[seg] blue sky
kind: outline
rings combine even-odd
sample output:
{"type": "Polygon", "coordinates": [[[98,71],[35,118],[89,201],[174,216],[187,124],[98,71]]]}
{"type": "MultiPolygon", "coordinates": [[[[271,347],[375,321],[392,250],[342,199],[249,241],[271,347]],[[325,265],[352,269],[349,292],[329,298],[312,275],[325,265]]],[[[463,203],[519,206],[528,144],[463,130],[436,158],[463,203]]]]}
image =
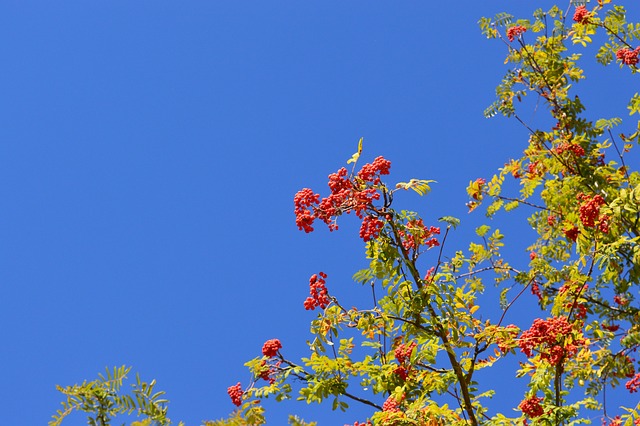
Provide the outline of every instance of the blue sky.
{"type": "MultiPolygon", "coordinates": [[[[515,122],[482,116],[504,71],[502,45],[484,39],[475,22],[503,10],[526,16],[540,4],[498,1],[423,2],[352,1],[65,1],[5,0],[0,5],[0,91],[0,196],[4,203],[0,219],[0,328],[2,364],[0,424],[28,425],[45,424],[60,405],[55,384],[67,385],[93,378],[107,366],[129,364],[146,379],[156,378],[171,400],[170,417],[195,426],[201,420],[225,417],[233,408],[226,394],[226,386],[249,379],[242,362],[260,354],[263,341],[278,336],[291,358],[305,355],[308,322],[314,317],[301,306],[308,293],[308,276],[320,270],[327,272],[329,289],[348,298],[360,294],[349,278],[364,262],[356,224],[345,217],[340,232],[299,233],[294,224],[292,196],[303,186],[325,191],[327,175],[342,166],[364,136],[364,161],[383,155],[392,162],[390,181],[405,181],[413,177],[438,180],[426,199],[408,194],[397,201],[431,221],[448,214],[461,217],[460,244],[483,217],[466,215],[466,183],[480,176],[487,176],[522,150],[528,136],[515,122]]],[[[367,410],[345,415],[303,405],[271,408],[269,424],[283,424],[287,410],[324,425],[364,420],[367,410]]],[[[624,108],[626,95],[612,94],[594,108],[624,108]]],[[[81,416],[69,418],[68,425],[85,424],[81,416]]]]}

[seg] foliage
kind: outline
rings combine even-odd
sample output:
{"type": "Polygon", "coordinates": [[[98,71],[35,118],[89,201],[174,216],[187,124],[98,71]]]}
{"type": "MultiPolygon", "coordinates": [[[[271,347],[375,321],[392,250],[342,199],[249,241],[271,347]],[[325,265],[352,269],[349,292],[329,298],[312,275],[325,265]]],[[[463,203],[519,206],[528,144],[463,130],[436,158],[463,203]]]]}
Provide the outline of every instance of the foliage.
{"type": "Polygon", "coordinates": [[[136,383],[131,385],[131,393],[124,393],[120,390],[130,371],[130,367],[123,366],[118,368],[106,369],[105,375],[100,374],[98,379],[78,385],[74,385],[63,388],[58,386],[58,390],[68,398],[62,403],[63,409],[56,412],[48,426],[59,426],[64,419],[74,411],[82,411],[90,414],[88,418],[88,424],[92,426],[103,426],[110,425],[114,417],[120,414],[131,414],[135,412],[140,416],[144,416],[142,420],[133,422],[130,426],[155,426],[170,425],[170,421],[167,417],[166,399],[162,398],[165,392],[161,391],[154,392],[155,380],[149,383],[141,381],[140,377],[136,375],[136,383]]]}
{"type": "MultiPolygon", "coordinates": [[[[588,48],[603,66],[617,61],[623,72],[638,73],[640,24],[627,23],[624,7],[602,0],[590,7],[584,2],[534,12],[532,21],[503,13],[479,20],[482,34],[505,44],[509,69],[496,90],[497,99],[485,112],[486,118],[501,114],[519,121],[530,135],[520,158],[510,159],[491,179],[478,178],[468,185],[469,211],[484,208],[487,216],[499,222],[501,214],[525,207],[531,211],[525,226],[536,232],[528,247],[530,263],[520,268],[503,257],[504,234],[487,223],[476,230],[477,238],[465,248],[450,248],[447,239],[460,221],[452,217],[440,218],[440,227],[414,212],[396,209],[394,200],[408,188],[426,196],[433,181],[416,179],[388,186],[382,178],[390,174],[391,163],[382,156],[356,170],[363,144],[346,164],[353,164],[351,172],[344,167],[329,176],[330,195],[323,197],[306,187],[293,198],[298,229],[312,233],[315,223],[324,223],[332,230],[338,230],[338,217],[353,212],[361,221],[360,234],[370,266],[355,273],[353,280],[370,289],[372,298],[358,307],[345,307],[326,285],[332,280],[322,272],[311,276],[305,309],[319,312],[311,324],[310,355],[298,361],[287,358],[278,339],[266,342],[261,355],[245,363],[254,378],[250,384],[230,386],[228,392],[237,409],[227,420],[209,421],[207,425],[266,424],[263,399],[287,400],[294,397],[308,403],[329,403],[334,410],[348,410],[350,404],[364,404],[372,409],[371,417],[358,425],[583,425],[596,416],[611,425],[640,425],[640,405],[619,408],[606,399],[606,388],[623,386],[632,394],[640,389],[639,363],[632,357],[640,345],[640,173],[628,165],[631,152],[640,141],[640,122],[625,124],[621,118],[588,119],[585,106],[573,87],[586,77],[579,64],[588,48]],[[493,386],[478,381],[478,372],[523,354],[526,360],[507,377],[527,383],[518,407],[492,405],[493,386]],[[548,126],[536,129],[521,118],[527,96],[544,104],[549,115],[548,126]],[[528,296],[538,307],[537,318],[529,324],[504,324],[509,311],[525,303],[528,296]],[[483,294],[489,284],[499,287],[501,316],[491,321],[483,294]],[[510,194],[511,178],[520,186],[517,194],[510,194]]],[[[130,400],[118,395],[119,379],[106,378],[62,391],[70,397],[64,406],[106,416],[133,409],[130,400]]],[[[631,116],[640,111],[640,95],[635,93],[627,105],[631,116]]],[[[303,426],[304,421],[291,417],[290,424],[303,426]]]]}

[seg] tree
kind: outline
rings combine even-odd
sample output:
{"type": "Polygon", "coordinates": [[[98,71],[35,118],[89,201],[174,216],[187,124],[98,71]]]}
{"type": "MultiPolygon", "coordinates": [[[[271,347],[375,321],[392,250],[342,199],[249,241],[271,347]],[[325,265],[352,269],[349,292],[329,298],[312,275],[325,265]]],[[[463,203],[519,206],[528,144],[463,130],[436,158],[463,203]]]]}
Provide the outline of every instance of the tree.
{"type": "Polygon", "coordinates": [[[48,425],[57,426],[61,424],[65,418],[74,411],[81,411],[89,413],[88,424],[92,426],[103,426],[111,424],[112,417],[121,414],[131,414],[135,411],[138,416],[144,416],[143,420],[133,422],[131,426],[168,425],[170,421],[167,417],[167,400],[163,398],[165,391],[154,392],[155,380],[149,383],[141,381],[140,376],[136,376],[136,383],[132,385],[131,393],[123,392],[121,389],[131,368],[123,366],[112,370],[107,369],[105,375],[100,374],[98,379],[88,382],[63,388],[58,385],[58,390],[68,398],[62,403],[63,409],[58,411],[48,425]]]}
{"type": "MultiPolygon", "coordinates": [[[[501,114],[519,121],[530,135],[521,157],[509,160],[492,178],[472,180],[468,187],[470,212],[484,207],[488,217],[497,222],[513,209],[529,209],[527,224],[537,234],[528,247],[530,262],[522,267],[502,256],[503,233],[486,224],[476,228],[477,239],[464,249],[449,247],[448,237],[460,222],[456,218],[424,219],[414,212],[396,208],[396,200],[405,189],[427,195],[431,181],[416,179],[391,185],[382,180],[391,173],[391,162],[381,156],[357,169],[363,141],[345,167],[328,176],[330,193],[325,197],[305,187],[294,198],[296,225],[308,234],[322,221],[332,230],[338,230],[338,217],[352,212],[361,222],[360,234],[370,266],[355,273],[354,281],[371,288],[371,298],[357,307],[344,307],[330,289],[331,278],[322,272],[311,275],[305,309],[319,312],[311,324],[310,356],[299,361],[289,359],[278,338],[265,342],[261,355],[246,363],[255,380],[230,386],[228,392],[237,409],[228,420],[209,421],[207,425],[265,424],[262,400],[297,398],[309,402],[332,402],[332,408],[347,410],[350,404],[364,404],[372,408],[372,417],[357,425],[509,425],[513,424],[568,425],[585,423],[597,416],[612,425],[640,425],[640,405],[620,408],[606,397],[606,388],[622,386],[632,394],[640,388],[639,362],[632,357],[640,345],[640,306],[638,302],[640,278],[640,174],[630,166],[633,147],[640,141],[640,121],[630,126],[617,117],[590,120],[574,86],[586,76],[580,65],[583,51],[593,49],[600,64],[618,63],[624,72],[636,73],[640,48],[633,45],[640,37],[640,24],[628,24],[624,7],[602,0],[592,7],[573,0],[566,12],[557,7],[535,11],[532,20],[517,19],[506,13],[479,20],[482,34],[505,44],[509,69],[496,90],[497,100],[484,112],[487,117],[501,114]],[[500,368],[505,358],[523,359],[519,369],[502,375],[528,383],[517,408],[492,404],[493,386],[477,381],[478,370],[500,368]],[[521,110],[529,108],[527,94],[544,104],[549,115],[546,127],[534,128],[522,118],[521,110]],[[506,324],[509,313],[527,299],[533,297],[539,309],[535,321],[525,324],[506,324]],[[488,302],[483,294],[488,282],[499,286],[502,315],[492,322],[483,313],[488,302]],[[510,194],[511,178],[519,185],[518,193],[510,194]]],[[[640,95],[634,94],[628,106],[631,117],[640,111],[640,95]]],[[[292,416],[291,425],[308,424],[292,416]]]]}

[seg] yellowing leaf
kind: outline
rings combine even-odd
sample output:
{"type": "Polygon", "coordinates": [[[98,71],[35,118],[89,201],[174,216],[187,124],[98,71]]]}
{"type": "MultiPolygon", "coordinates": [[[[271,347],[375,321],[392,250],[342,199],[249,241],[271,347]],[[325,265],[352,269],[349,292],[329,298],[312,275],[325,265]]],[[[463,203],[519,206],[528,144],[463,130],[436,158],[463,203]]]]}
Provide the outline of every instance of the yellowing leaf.
{"type": "Polygon", "coordinates": [[[426,180],[412,179],[408,182],[400,182],[396,184],[396,188],[406,190],[411,189],[418,193],[418,194],[422,196],[427,194],[431,189],[428,184],[436,182],[432,180],[426,180]]]}
{"type": "Polygon", "coordinates": [[[351,158],[347,161],[347,164],[354,163],[356,163],[362,151],[363,139],[363,137],[361,137],[358,144],[358,148],[357,152],[353,154],[351,158]]]}

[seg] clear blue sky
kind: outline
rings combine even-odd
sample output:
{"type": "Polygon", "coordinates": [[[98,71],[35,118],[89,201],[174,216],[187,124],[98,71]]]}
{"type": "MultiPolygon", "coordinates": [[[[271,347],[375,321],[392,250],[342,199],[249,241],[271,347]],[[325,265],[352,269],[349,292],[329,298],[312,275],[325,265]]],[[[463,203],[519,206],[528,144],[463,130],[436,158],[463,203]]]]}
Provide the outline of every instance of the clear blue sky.
{"type": "MultiPolygon", "coordinates": [[[[168,392],[171,418],[196,426],[200,420],[224,417],[233,409],[225,388],[249,377],[242,362],[259,355],[263,341],[277,336],[292,359],[306,354],[307,323],[314,317],[301,306],[308,293],[308,277],[321,269],[329,274],[328,285],[333,293],[356,299],[358,288],[349,278],[363,263],[363,249],[350,216],[341,221],[341,232],[305,235],[294,227],[292,196],[303,186],[325,191],[327,175],[342,166],[365,136],[364,161],[381,154],[392,161],[392,182],[418,177],[438,181],[427,199],[408,194],[397,202],[420,212],[428,223],[447,213],[464,219],[460,235],[467,235],[483,217],[466,215],[466,183],[489,174],[521,151],[528,135],[515,122],[482,116],[503,73],[504,47],[481,37],[476,21],[504,10],[529,16],[532,9],[551,2],[460,1],[452,3],[419,1],[257,1],[5,0],[0,5],[0,200],[0,329],[2,366],[0,425],[43,425],[62,400],[54,387],[92,379],[107,366],[127,364],[168,392]]],[[[345,415],[303,405],[271,409],[269,425],[284,424],[284,412],[293,411],[324,426],[365,419],[367,411],[345,415]]],[[[85,424],[81,416],[68,419],[68,425],[85,424]]],[[[625,93],[617,105],[623,116],[625,93]]]]}

